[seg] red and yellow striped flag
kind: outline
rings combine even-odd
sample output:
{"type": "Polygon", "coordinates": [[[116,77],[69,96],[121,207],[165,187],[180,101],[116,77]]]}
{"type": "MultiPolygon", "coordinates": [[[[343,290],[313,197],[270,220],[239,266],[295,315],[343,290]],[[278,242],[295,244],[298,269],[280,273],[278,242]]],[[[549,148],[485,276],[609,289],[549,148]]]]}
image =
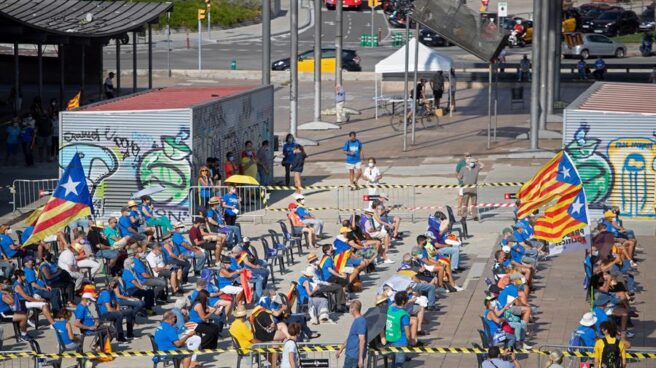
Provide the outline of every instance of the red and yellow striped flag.
{"type": "Polygon", "coordinates": [[[78,108],[80,105],[81,91],[79,91],[73,98],[69,100],[67,106],[67,110],[72,110],[78,108]]]}
{"type": "Polygon", "coordinates": [[[533,211],[561,197],[572,193],[576,193],[580,190],[582,185],[573,163],[569,157],[564,151],[561,151],[537,172],[532,179],[527,181],[520,189],[517,194],[520,204],[517,211],[517,216],[520,220],[533,213],[533,211]]]}
{"type": "Polygon", "coordinates": [[[55,234],[72,222],[78,219],[90,216],[93,211],[93,206],[91,196],[89,192],[83,167],[78,153],[76,153],[64,171],[55,190],[36,221],[32,234],[23,244],[35,244],[49,236],[55,234]]]}

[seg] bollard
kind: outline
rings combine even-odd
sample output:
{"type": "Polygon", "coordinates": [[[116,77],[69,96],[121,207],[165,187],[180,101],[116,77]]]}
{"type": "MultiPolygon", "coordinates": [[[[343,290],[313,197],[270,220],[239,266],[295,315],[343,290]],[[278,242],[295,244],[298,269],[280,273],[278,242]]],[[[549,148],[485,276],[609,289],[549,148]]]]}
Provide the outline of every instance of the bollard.
{"type": "Polygon", "coordinates": [[[371,34],[367,34],[366,37],[366,45],[364,46],[371,47],[372,45],[372,39],[371,34]]]}
{"type": "Polygon", "coordinates": [[[378,47],[379,45],[379,39],[377,34],[373,35],[373,43],[372,47],[378,47]]]}
{"type": "Polygon", "coordinates": [[[232,59],[231,61],[230,68],[232,70],[236,70],[237,68],[237,63],[236,59],[232,59]]]}
{"type": "Polygon", "coordinates": [[[363,33],[361,35],[360,41],[360,45],[361,47],[365,47],[366,45],[366,35],[367,34],[363,33]]]}
{"type": "Polygon", "coordinates": [[[381,40],[382,40],[382,29],[380,26],[378,29],[377,35],[378,33],[378,39],[381,40]]]}

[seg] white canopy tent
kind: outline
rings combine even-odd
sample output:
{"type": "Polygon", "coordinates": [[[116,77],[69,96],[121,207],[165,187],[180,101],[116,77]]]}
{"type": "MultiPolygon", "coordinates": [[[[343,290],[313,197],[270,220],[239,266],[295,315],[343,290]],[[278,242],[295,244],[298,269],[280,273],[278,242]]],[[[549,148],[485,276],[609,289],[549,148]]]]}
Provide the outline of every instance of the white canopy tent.
{"type": "Polygon", "coordinates": [[[417,72],[422,73],[442,71],[446,73],[449,77],[449,89],[451,89],[451,76],[450,71],[453,66],[453,60],[449,57],[438,52],[422,44],[417,42],[416,38],[412,38],[406,45],[395,52],[375,65],[375,84],[376,118],[378,118],[379,89],[378,84],[380,80],[380,97],[384,97],[382,90],[382,82],[384,74],[405,73],[405,49],[409,46],[409,52],[408,73],[414,73],[415,59],[415,49],[418,44],[418,61],[417,72]]]}

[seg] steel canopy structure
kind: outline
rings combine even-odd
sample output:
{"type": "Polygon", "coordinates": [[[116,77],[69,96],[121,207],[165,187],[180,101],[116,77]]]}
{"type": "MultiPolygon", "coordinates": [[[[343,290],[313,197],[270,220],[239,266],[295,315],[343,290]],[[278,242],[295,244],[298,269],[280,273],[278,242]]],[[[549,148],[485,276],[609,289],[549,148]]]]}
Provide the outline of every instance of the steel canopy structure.
{"type": "Polygon", "coordinates": [[[98,94],[92,99],[97,101],[102,95],[102,80],[103,76],[102,55],[103,47],[114,41],[116,49],[116,89],[120,94],[120,51],[121,45],[132,43],[133,91],[137,91],[137,34],[147,31],[146,42],[148,49],[148,88],[152,88],[152,36],[151,25],[159,22],[160,15],[173,9],[173,4],[169,2],[160,3],[148,2],[61,0],[0,0],[0,43],[13,44],[13,62],[5,57],[1,62],[4,70],[10,71],[13,63],[13,80],[9,72],[1,76],[2,82],[11,82],[16,91],[20,91],[23,84],[27,85],[34,84],[38,85],[38,96],[43,99],[44,69],[43,50],[46,45],[56,45],[59,69],[52,62],[46,63],[48,84],[59,84],[60,107],[68,97],[64,95],[64,89],[74,87],[82,91],[82,100],[88,100],[91,95],[88,84],[98,87],[98,94]],[[18,54],[20,45],[37,45],[37,57],[18,54]],[[27,70],[21,74],[21,69],[27,70]]]}

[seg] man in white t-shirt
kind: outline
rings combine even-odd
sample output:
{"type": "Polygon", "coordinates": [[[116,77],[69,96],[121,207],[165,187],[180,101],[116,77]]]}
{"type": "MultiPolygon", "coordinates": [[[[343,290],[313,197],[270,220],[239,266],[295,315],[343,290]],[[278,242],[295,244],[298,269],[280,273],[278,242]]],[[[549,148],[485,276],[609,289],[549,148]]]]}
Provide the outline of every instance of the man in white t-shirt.
{"type": "Polygon", "coordinates": [[[57,264],[59,268],[63,270],[69,274],[75,281],[75,290],[77,290],[81,287],[82,283],[85,279],[83,274],[79,272],[79,270],[75,256],[70,244],[67,244],[65,250],[60,253],[57,264]]]}
{"type": "Polygon", "coordinates": [[[146,257],[146,259],[155,277],[163,279],[169,278],[173,294],[178,293],[180,290],[178,286],[179,282],[182,278],[182,270],[174,267],[170,264],[166,264],[163,257],[161,247],[159,244],[154,244],[152,249],[146,257]]]}

